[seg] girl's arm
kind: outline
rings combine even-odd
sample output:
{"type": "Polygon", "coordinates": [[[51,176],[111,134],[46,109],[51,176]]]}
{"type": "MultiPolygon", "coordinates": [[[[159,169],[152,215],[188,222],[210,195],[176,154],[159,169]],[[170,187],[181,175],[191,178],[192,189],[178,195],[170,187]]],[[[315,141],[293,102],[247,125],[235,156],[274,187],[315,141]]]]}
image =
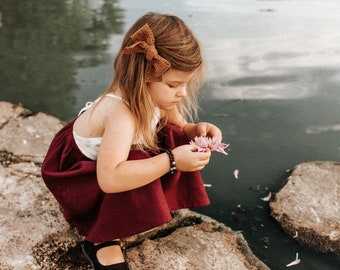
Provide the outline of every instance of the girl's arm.
{"type": "Polygon", "coordinates": [[[187,124],[187,122],[185,118],[179,112],[176,106],[174,106],[174,107],[169,110],[168,110],[164,112],[167,116],[169,122],[178,126],[182,128],[187,124]]]}
{"type": "MultiPolygon", "coordinates": [[[[135,132],[134,118],[127,108],[118,112],[108,114],[109,116],[105,118],[104,124],[105,128],[97,158],[97,177],[99,185],[104,192],[109,193],[121,192],[131,190],[146,185],[159,178],[170,171],[170,164],[168,155],[164,153],[149,158],[138,160],[127,160],[132,142],[135,132]]],[[[181,171],[192,171],[201,170],[204,166],[208,164],[211,152],[201,153],[196,153],[197,147],[190,145],[183,145],[172,150],[175,157],[177,169],[181,171]]]]}
{"type": "Polygon", "coordinates": [[[196,136],[205,136],[213,138],[215,138],[219,141],[222,141],[222,133],[220,129],[216,126],[210,123],[204,122],[200,122],[196,124],[194,123],[188,123],[180,113],[178,112],[177,107],[175,107],[168,111],[167,110],[168,118],[169,122],[170,122],[177,125],[182,128],[189,140],[193,140],[196,136]]]}

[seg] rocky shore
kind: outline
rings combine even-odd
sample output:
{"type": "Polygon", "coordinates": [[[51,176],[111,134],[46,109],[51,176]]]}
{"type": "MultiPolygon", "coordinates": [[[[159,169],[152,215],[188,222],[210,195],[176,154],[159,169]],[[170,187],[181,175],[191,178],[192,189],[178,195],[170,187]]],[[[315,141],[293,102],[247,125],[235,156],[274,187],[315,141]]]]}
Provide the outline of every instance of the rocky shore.
{"type": "MultiPolygon", "coordinates": [[[[52,137],[64,124],[57,118],[41,113],[34,115],[20,105],[15,105],[5,102],[0,102],[0,217],[1,221],[0,234],[0,269],[6,270],[13,269],[63,269],[92,269],[79,249],[82,238],[64,219],[55,200],[44,185],[40,173],[40,166],[52,137]]],[[[174,212],[174,218],[171,222],[146,233],[131,237],[123,240],[127,260],[131,269],[158,270],[236,269],[269,269],[265,264],[255,257],[241,234],[210,218],[188,210],[174,212]]],[[[325,163],[324,162],[303,164],[296,167],[286,184],[271,200],[272,216],[278,220],[286,232],[300,242],[322,251],[339,252],[340,227],[339,220],[340,164],[333,162],[325,163]]]]}

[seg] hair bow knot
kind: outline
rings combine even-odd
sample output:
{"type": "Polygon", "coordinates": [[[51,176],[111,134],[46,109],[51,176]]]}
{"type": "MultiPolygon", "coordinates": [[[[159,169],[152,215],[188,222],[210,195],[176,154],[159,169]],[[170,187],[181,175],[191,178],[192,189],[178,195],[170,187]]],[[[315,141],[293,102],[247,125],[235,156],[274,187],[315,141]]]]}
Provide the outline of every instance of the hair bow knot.
{"type": "Polygon", "coordinates": [[[160,81],[162,76],[170,67],[170,63],[165,59],[159,55],[157,50],[155,46],[155,41],[154,36],[151,29],[147,23],[129,37],[135,42],[135,43],[130,46],[124,47],[123,54],[145,53],[144,54],[147,61],[145,73],[145,78],[146,82],[160,81]]]}

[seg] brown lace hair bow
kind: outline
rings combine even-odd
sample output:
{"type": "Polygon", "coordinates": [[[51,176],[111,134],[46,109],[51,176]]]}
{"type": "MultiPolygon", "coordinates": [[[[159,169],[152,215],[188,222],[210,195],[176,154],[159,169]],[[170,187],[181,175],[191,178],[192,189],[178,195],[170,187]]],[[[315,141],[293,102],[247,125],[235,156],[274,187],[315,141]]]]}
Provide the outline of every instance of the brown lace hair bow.
{"type": "Polygon", "coordinates": [[[145,73],[145,78],[146,82],[161,81],[162,76],[170,67],[170,63],[165,59],[159,55],[157,50],[155,47],[155,41],[153,33],[151,29],[147,23],[129,37],[135,42],[135,43],[130,46],[124,48],[123,53],[124,54],[144,53],[146,58],[147,62],[145,73]]]}

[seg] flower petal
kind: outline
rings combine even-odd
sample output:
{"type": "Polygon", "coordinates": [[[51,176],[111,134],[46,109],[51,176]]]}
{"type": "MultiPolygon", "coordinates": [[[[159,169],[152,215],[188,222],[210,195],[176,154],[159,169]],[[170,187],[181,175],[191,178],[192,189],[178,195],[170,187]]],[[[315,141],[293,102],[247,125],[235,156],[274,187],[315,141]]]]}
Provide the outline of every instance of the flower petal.
{"type": "Polygon", "coordinates": [[[261,198],[261,200],[265,201],[269,201],[270,200],[272,195],[270,191],[269,194],[265,197],[261,198]]]}
{"type": "Polygon", "coordinates": [[[298,237],[298,231],[296,231],[294,236],[291,237],[296,238],[298,237]]]}
{"type": "Polygon", "coordinates": [[[225,152],[224,148],[225,150],[229,145],[230,144],[221,143],[214,138],[210,138],[201,136],[199,137],[195,137],[194,140],[190,141],[191,146],[192,145],[196,145],[198,148],[198,152],[204,152],[209,149],[212,151],[216,151],[226,155],[229,155],[225,152]]]}
{"type": "Polygon", "coordinates": [[[298,253],[296,253],[296,259],[290,263],[285,266],[288,267],[296,265],[300,263],[300,259],[298,257],[298,253]]]}
{"type": "Polygon", "coordinates": [[[235,178],[238,179],[239,171],[238,169],[235,169],[233,173],[235,178]]]}

